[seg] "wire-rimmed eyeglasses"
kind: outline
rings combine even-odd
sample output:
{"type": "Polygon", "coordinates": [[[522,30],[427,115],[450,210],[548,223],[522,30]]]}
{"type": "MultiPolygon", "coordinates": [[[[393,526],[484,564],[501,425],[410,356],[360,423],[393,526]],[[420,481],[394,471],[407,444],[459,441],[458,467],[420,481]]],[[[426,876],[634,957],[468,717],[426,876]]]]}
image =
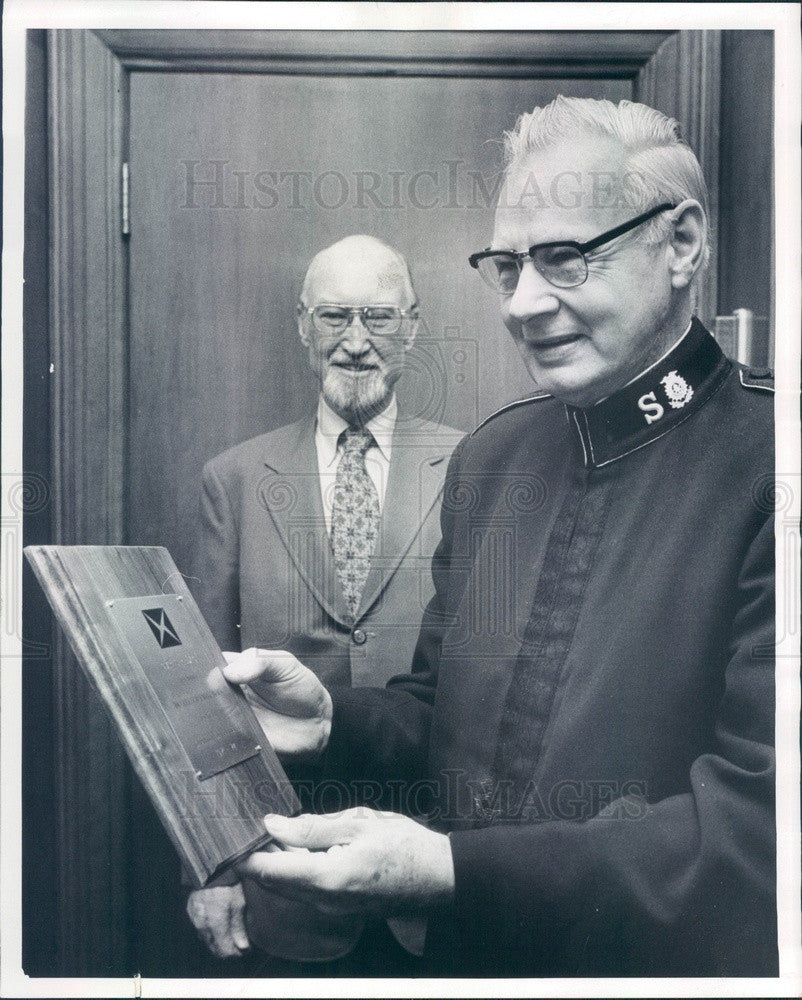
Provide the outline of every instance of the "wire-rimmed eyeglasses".
{"type": "Polygon", "coordinates": [[[336,336],[341,334],[349,327],[355,316],[359,316],[363,326],[375,336],[390,336],[397,333],[404,319],[416,319],[418,315],[418,308],[415,304],[407,311],[392,305],[379,304],[366,306],[352,306],[340,304],[328,304],[324,303],[313,306],[298,303],[298,315],[309,315],[316,331],[325,336],[336,336]]]}
{"type": "Polygon", "coordinates": [[[588,241],[581,243],[574,241],[556,241],[533,245],[526,251],[488,250],[472,254],[469,258],[469,265],[478,270],[485,283],[503,295],[511,295],[515,292],[523,264],[526,259],[531,259],[538,272],[553,286],[563,288],[575,287],[584,283],[588,275],[587,253],[609,242],[641,225],[660,213],[675,208],[674,204],[664,203],[588,241]]]}

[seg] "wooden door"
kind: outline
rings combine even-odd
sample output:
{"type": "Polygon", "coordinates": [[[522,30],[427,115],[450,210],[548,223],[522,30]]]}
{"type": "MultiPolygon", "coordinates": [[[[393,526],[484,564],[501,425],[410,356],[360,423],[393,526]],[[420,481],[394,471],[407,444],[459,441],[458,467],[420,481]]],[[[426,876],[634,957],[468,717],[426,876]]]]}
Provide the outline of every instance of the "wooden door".
{"type": "Polygon", "coordinates": [[[549,101],[558,93],[632,97],[631,80],[447,78],[148,72],[131,74],[129,171],[131,176],[129,359],[128,539],[168,545],[182,570],[190,572],[200,471],[204,461],[235,443],[310,412],[317,393],[296,331],[295,308],[306,264],[319,249],[352,232],[371,232],[401,250],[410,261],[424,319],[423,329],[398,392],[405,410],[468,430],[500,404],[534,390],[499,319],[497,303],[467,264],[468,254],[489,244],[496,179],[500,176],[500,134],[513,126],[520,109],[549,101]]]}
{"type": "MultiPolygon", "coordinates": [[[[316,396],[295,331],[294,308],[305,266],[314,252],[350,232],[372,232],[403,251],[412,266],[425,324],[400,393],[406,407],[467,430],[500,403],[531,390],[499,322],[496,305],[466,265],[467,254],[488,244],[500,157],[498,139],[519,113],[560,93],[617,98],[643,96],[687,121],[704,164],[716,166],[718,33],[356,33],[106,31],[53,33],[51,43],[53,307],[51,321],[56,370],[54,440],[57,445],[55,542],[164,544],[183,572],[190,573],[200,468],[205,460],[231,444],[309,412],[316,396]],[[130,202],[125,213],[119,177],[128,164],[130,202]]],[[[61,967],[70,974],[213,974],[183,915],[177,862],[94,699],[63,648],[56,663],[56,753],[59,760],[59,933],[61,967]]]]}

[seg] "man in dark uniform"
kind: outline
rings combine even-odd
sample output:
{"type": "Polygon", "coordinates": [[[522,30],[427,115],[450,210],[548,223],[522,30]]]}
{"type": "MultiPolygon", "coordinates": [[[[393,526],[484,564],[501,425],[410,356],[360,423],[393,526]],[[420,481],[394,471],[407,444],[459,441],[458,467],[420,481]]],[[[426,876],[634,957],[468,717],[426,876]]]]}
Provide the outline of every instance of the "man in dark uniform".
{"type": "Polygon", "coordinates": [[[771,378],[729,362],[693,313],[694,289],[708,254],[706,192],[698,161],[678,137],[676,123],[643,105],[562,98],[521,118],[507,139],[508,159],[491,248],[470,260],[499,296],[502,315],[539,392],[496,413],[456,448],[445,484],[441,542],[433,561],[435,594],[426,613],[411,674],[379,688],[326,693],[299,662],[253,649],[227,668],[229,680],[249,684],[270,709],[264,725],[280,753],[313,755],[317,777],[358,778],[388,814],[357,807],[336,816],[266,817],[266,825],[282,845],[311,850],[253,854],[242,867],[274,890],[341,913],[420,914],[429,921],[421,974],[776,976],[774,781],[774,535],[768,487],[773,473],[771,378]],[[396,813],[419,806],[422,788],[431,793],[427,825],[396,813]]]}

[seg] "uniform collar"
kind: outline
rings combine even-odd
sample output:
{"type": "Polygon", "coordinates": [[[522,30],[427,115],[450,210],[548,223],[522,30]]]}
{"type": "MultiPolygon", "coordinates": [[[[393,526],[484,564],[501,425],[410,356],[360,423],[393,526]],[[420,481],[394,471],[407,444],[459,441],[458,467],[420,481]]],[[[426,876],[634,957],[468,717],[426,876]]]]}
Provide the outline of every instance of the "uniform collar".
{"type": "Polygon", "coordinates": [[[731,366],[714,340],[698,319],[694,317],[686,334],[666,355],[622,389],[587,409],[582,409],[566,404],[567,417],[581,443],[586,467],[601,467],[649,444],[663,436],[685,421],[707,401],[723,380],[731,366]]]}
{"type": "MultiPolygon", "coordinates": [[[[317,418],[316,438],[323,460],[323,465],[326,469],[333,463],[336,457],[340,436],[349,426],[345,420],[331,409],[322,396],[319,399],[317,418]]],[[[397,402],[394,393],[387,407],[368,422],[364,427],[371,433],[385,460],[390,461],[393,434],[397,416],[397,402]]]]}

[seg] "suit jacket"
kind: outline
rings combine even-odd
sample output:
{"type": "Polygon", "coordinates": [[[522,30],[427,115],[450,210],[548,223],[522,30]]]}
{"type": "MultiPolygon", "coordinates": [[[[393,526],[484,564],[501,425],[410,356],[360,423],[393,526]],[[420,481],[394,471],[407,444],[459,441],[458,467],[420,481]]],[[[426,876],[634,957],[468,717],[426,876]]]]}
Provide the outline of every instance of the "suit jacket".
{"type": "Polygon", "coordinates": [[[424,608],[433,594],[430,565],[439,537],[439,505],[448,459],[462,433],[427,421],[408,421],[400,412],[393,437],[391,461],[378,541],[356,618],[352,618],[345,603],[324,521],[314,437],[314,415],[241,443],[210,461],[204,468],[197,570],[199,606],[222,649],[239,650],[254,646],[290,650],[328,685],[384,685],[392,675],[409,670],[424,608]]]}

